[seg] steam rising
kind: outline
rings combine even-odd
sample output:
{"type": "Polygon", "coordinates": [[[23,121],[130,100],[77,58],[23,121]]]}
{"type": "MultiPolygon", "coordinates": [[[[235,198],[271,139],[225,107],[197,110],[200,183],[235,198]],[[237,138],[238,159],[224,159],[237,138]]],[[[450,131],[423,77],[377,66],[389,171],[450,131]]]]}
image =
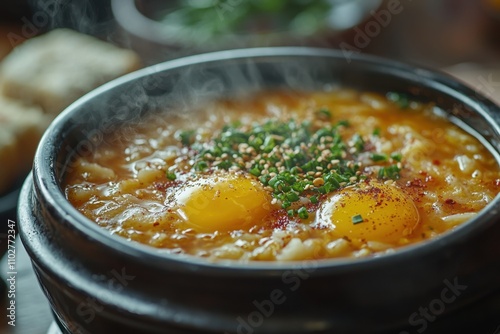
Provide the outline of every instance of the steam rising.
{"type": "Polygon", "coordinates": [[[78,104],[72,115],[75,124],[73,136],[77,143],[68,143],[64,154],[71,152],[70,162],[65,164],[66,170],[70,169],[73,162],[80,156],[92,156],[92,151],[104,141],[122,141],[132,137],[136,131],[137,125],[146,120],[149,113],[160,113],[166,117],[156,117],[154,121],[168,124],[170,115],[176,115],[185,118],[196,117],[195,111],[208,106],[210,102],[222,98],[249,95],[264,89],[282,88],[295,91],[324,89],[325,85],[332,84],[331,66],[326,59],[318,58],[314,62],[306,61],[306,57],[297,56],[284,59],[280,57],[261,57],[205,62],[165,70],[159,65],[144,69],[145,75],[139,79],[116,86],[82,103],[78,104]],[[114,135],[119,131],[119,136],[114,135]]]}
{"type": "MultiPolygon", "coordinates": [[[[102,22],[100,20],[98,9],[96,6],[97,1],[87,0],[76,1],[64,0],[31,0],[32,6],[37,10],[45,13],[49,18],[48,25],[46,30],[50,30],[63,27],[68,27],[81,32],[93,35],[103,32],[104,27],[102,22]]],[[[105,22],[104,25],[110,24],[109,22],[105,22]]]]}
{"type": "MultiPolygon", "coordinates": [[[[103,141],[109,140],[118,128],[124,137],[132,137],[136,125],[143,121],[145,115],[159,110],[188,117],[196,117],[190,112],[216,98],[251,94],[263,89],[279,87],[294,90],[310,90],[323,88],[327,81],[329,67],[326,61],[319,61],[313,64],[308,61],[305,66],[306,58],[287,59],[286,61],[263,57],[250,59],[230,60],[222,62],[183,66],[173,70],[161,71],[162,65],[157,65],[145,70],[147,75],[132,83],[124,83],[85,102],[78,104],[72,115],[74,128],[72,141],[64,144],[66,156],[87,156],[92,154],[93,149],[103,141]]],[[[115,25],[109,17],[104,19],[97,6],[103,2],[91,0],[74,1],[64,0],[32,0],[36,9],[47,13],[50,19],[46,30],[61,27],[69,27],[128,47],[128,38],[120,40],[115,25]]],[[[321,44],[326,40],[316,40],[315,44],[321,44]]],[[[168,55],[172,58],[176,53],[168,55]]]]}

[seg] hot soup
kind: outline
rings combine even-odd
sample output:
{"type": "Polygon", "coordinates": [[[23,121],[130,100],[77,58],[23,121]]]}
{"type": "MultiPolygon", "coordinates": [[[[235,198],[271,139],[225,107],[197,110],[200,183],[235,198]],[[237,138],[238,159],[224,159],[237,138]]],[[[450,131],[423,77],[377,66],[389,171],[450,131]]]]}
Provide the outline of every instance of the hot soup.
{"type": "Polygon", "coordinates": [[[433,238],[472,218],[498,195],[500,188],[499,162],[480,141],[450,121],[443,112],[431,104],[418,103],[401,94],[391,93],[385,95],[349,90],[315,92],[269,91],[235,99],[222,99],[188,111],[156,113],[132,128],[128,127],[106,138],[90,156],[80,157],[66,177],[65,190],[68,200],[83,214],[111,233],[173,253],[187,254],[214,260],[218,259],[276,261],[375,256],[392,252],[399,247],[433,238]]]}

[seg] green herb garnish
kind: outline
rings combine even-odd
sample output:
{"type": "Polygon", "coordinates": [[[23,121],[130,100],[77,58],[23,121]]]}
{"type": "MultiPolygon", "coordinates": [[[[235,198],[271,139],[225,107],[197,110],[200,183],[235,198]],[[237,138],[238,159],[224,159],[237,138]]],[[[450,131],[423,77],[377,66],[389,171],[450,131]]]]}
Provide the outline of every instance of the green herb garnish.
{"type": "Polygon", "coordinates": [[[387,155],[378,153],[372,153],[370,156],[371,160],[373,160],[375,162],[387,161],[388,160],[387,155]]]}
{"type": "Polygon", "coordinates": [[[400,168],[396,165],[389,165],[391,166],[382,167],[379,169],[378,176],[379,179],[391,179],[395,180],[400,178],[400,168]]]}
{"type": "Polygon", "coordinates": [[[352,223],[354,224],[358,224],[363,222],[364,221],[361,215],[359,214],[352,216],[352,223]]]}
{"type": "Polygon", "coordinates": [[[318,118],[324,120],[330,120],[332,116],[330,110],[324,108],[319,110],[316,113],[318,118]]]}
{"type": "Polygon", "coordinates": [[[355,149],[356,147],[357,152],[362,152],[364,148],[365,143],[363,139],[359,134],[355,134],[352,139],[352,140],[354,144],[355,149]]]}
{"type": "Polygon", "coordinates": [[[408,108],[410,104],[410,100],[408,96],[406,94],[393,92],[389,92],[386,96],[388,100],[392,101],[402,109],[406,109],[408,108]]]}
{"type": "Polygon", "coordinates": [[[302,219],[306,219],[310,216],[309,215],[306,208],[305,207],[301,207],[297,212],[298,212],[298,216],[302,219]]]}
{"type": "Polygon", "coordinates": [[[188,130],[186,131],[181,131],[178,135],[182,144],[182,145],[186,146],[190,145],[194,141],[194,137],[195,131],[193,130],[188,130]]]}
{"type": "Polygon", "coordinates": [[[402,159],[402,154],[397,152],[393,152],[395,153],[392,153],[390,157],[395,161],[400,162],[402,159]]]}
{"type": "MultiPolygon", "coordinates": [[[[363,174],[360,165],[368,146],[360,134],[354,133],[347,142],[341,136],[345,127],[349,127],[349,122],[345,120],[323,126],[319,123],[307,121],[297,122],[293,119],[286,121],[271,119],[261,123],[247,124],[233,123],[226,126],[208,141],[196,141],[196,131],[181,131],[177,137],[189,151],[189,162],[193,172],[209,172],[213,170],[226,170],[243,171],[252,175],[271,192],[276,203],[286,210],[288,215],[304,219],[309,217],[307,209],[302,203],[316,204],[327,195],[341,188],[367,178],[369,174],[363,174]]],[[[378,174],[379,179],[399,179],[399,165],[380,166],[378,174]]],[[[372,153],[370,157],[375,162],[385,162],[390,160],[386,154],[372,153]]],[[[330,110],[320,109],[314,116],[322,118],[331,117],[330,110]]],[[[390,156],[395,162],[400,155],[395,153],[390,156]]],[[[166,175],[172,180],[176,175],[173,171],[166,175]]]]}

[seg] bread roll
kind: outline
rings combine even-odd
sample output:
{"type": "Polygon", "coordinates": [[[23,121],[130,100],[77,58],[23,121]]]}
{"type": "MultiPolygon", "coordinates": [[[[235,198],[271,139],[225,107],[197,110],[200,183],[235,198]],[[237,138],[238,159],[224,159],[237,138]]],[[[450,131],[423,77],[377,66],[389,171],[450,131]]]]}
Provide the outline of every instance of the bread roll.
{"type": "Polygon", "coordinates": [[[104,83],[139,68],[140,60],[134,52],[120,48],[92,37],[66,29],[57,29],[27,41],[15,48],[3,61],[0,65],[1,92],[6,96],[39,106],[47,113],[56,115],[81,96],[104,83]]]}

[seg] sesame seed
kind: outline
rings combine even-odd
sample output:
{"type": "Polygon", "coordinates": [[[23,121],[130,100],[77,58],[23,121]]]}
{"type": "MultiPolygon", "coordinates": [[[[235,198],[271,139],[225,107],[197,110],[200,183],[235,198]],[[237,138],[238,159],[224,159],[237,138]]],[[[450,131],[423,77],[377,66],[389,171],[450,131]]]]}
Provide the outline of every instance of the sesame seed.
{"type": "Polygon", "coordinates": [[[323,185],[324,185],[324,181],[323,178],[315,178],[313,181],[314,186],[319,187],[323,185]]]}

